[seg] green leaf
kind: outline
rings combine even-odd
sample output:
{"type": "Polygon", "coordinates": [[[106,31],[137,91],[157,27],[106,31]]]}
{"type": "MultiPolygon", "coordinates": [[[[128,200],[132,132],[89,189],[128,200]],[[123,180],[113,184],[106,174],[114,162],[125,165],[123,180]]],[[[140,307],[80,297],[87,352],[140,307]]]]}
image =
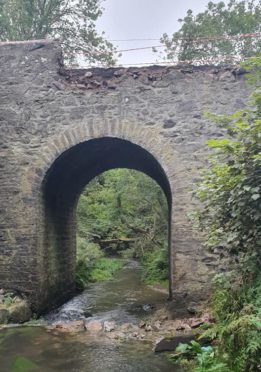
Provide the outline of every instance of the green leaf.
{"type": "Polygon", "coordinates": [[[20,356],[16,358],[14,365],[11,370],[11,372],[25,372],[36,371],[40,371],[39,367],[32,361],[29,359],[25,357],[20,356]]]}
{"type": "Polygon", "coordinates": [[[57,0],[6,0],[0,2],[0,41],[28,40],[52,38],[59,38],[64,54],[65,61],[71,64],[78,63],[78,57],[81,53],[81,59],[89,64],[94,64],[102,66],[111,66],[115,64],[116,60],[116,50],[112,43],[105,39],[103,33],[99,34],[96,29],[96,22],[102,13],[100,0],[75,0],[71,1],[57,0]]]}
{"type": "Polygon", "coordinates": [[[218,139],[220,140],[214,139],[208,140],[207,143],[209,147],[214,148],[219,148],[226,147],[231,144],[231,141],[229,139],[223,138],[225,139],[218,139]]]}
{"type": "Polygon", "coordinates": [[[191,349],[189,348],[191,348],[189,344],[180,343],[177,347],[175,351],[181,353],[183,353],[189,350],[191,349]]]}

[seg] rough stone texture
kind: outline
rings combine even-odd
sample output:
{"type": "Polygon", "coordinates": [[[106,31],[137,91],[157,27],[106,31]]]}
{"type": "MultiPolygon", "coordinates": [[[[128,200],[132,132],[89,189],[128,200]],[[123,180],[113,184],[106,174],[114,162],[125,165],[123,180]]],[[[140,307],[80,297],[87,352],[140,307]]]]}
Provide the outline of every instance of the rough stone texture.
{"type": "Polygon", "coordinates": [[[21,300],[21,301],[15,303],[9,306],[1,305],[0,306],[0,324],[15,323],[23,323],[30,320],[30,319],[32,315],[29,304],[25,300],[21,300]]]}
{"type": "Polygon", "coordinates": [[[162,352],[171,351],[175,351],[178,345],[182,343],[185,344],[185,343],[189,343],[194,340],[196,339],[197,342],[202,346],[209,345],[210,343],[210,339],[206,338],[199,338],[198,340],[198,335],[191,333],[187,333],[189,334],[177,334],[176,336],[167,338],[162,338],[155,343],[154,350],[155,353],[162,352]]]}
{"type": "Polygon", "coordinates": [[[0,305],[0,325],[3,324],[7,324],[9,320],[9,313],[7,309],[6,308],[2,308],[0,305]]]}
{"type": "Polygon", "coordinates": [[[0,45],[0,124],[1,128],[0,149],[0,181],[1,185],[0,204],[0,287],[19,291],[29,297],[34,311],[42,311],[66,300],[74,291],[75,243],[75,211],[78,198],[83,188],[93,177],[106,170],[117,167],[128,167],[142,171],[155,179],[162,187],[169,201],[170,213],[170,252],[171,292],[176,308],[183,309],[206,298],[210,274],[217,264],[213,258],[207,256],[200,243],[200,236],[194,232],[187,216],[197,204],[192,194],[194,185],[199,178],[199,170],[205,165],[207,152],[205,142],[210,137],[222,135],[221,131],[203,118],[203,112],[229,113],[243,107],[249,94],[242,75],[235,70],[210,67],[189,69],[155,66],[146,68],[75,70],[67,70],[63,67],[60,49],[55,43],[44,41],[19,43],[4,43],[0,45]]]}
{"type": "Polygon", "coordinates": [[[9,323],[23,323],[30,320],[32,313],[28,304],[27,301],[24,300],[20,302],[11,306],[10,305],[9,314],[9,323]]]}

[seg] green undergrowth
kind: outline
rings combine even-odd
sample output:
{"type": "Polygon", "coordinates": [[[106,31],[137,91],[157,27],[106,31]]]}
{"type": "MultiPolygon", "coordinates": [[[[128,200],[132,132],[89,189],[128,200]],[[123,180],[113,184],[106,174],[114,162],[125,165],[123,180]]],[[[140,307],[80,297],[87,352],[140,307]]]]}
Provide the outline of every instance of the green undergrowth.
{"type": "Polygon", "coordinates": [[[250,70],[249,78],[255,85],[255,89],[251,96],[250,104],[232,115],[216,115],[208,114],[208,118],[216,123],[227,134],[226,138],[211,139],[208,144],[212,150],[209,167],[205,172],[198,188],[198,196],[202,202],[201,209],[195,217],[199,227],[204,231],[206,238],[206,246],[222,264],[222,271],[215,277],[213,285],[212,310],[216,323],[202,334],[213,340],[213,346],[206,350],[195,344],[180,346],[172,358],[186,365],[189,370],[200,372],[208,371],[227,372],[254,372],[261,371],[261,225],[261,119],[261,56],[251,59],[242,66],[250,70]]]}
{"type": "Polygon", "coordinates": [[[115,258],[102,257],[97,260],[91,267],[87,264],[81,261],[77,263],[76,276],[76,284],[78,289],[82,289],[86,287],[88,283],[92,283],[95,282],[108,280],[112,279],[118,270],[122,268],[123,262],[121,259],[115,258]]]}
{"type": "Polygon", "coordinates": [[[12,305],[16,302],[16,298],[13,293],[12,293],[7,292],[2,295],[0,295],[0,306],[3,306],[8,307],[12,305]]]}
{"type": "Polygon", "coordinates": [[[150,284],[161,284],[165,287],[168,280],[168,205],[165,195],[157,183],[143,173],[127,169],[114,169],[100,175],[91,181],[84,190],[79,200],[77,211],[77,260],[76,275],[77,285],[81,288],[91,281],[110,279],[116,271],[121,260],[107,260],[106,257],[117,257],[125,259],[134,259],[140,262],[143,282],[150,284]]]}
{"type": "Polygon", "coordinates": [[[122,268],[123,264],[122,260],[118,258],[113,258],[103,257],[98,260],[95,264],[92,270],[91,269],[90,280],[91,282],[102,281],[112,279],[114,275],[118,270],[122,268]]]}
{"type": "Polygon", "coordinates": [[[182,365],[184,369],[188,371],[205,372],[239,372],[260,371],[261,367],[261,274],[255,262],[246,262],[240,271],[233,271],[228,274],[216,276],[214,286],[215,289],[212,300],[212,309],[215,319],[215,323],[208,328],[200,337],[212,340],[212,345],[202,348],[198,342],[193,341],[189,344],[180,344],[170,358],[172,362],[182,365]]]}
{"type": "Polygon", "coordinates": [[[168,358],[171,362],[173,362],[182,366],[184,371],[205,372],[230,372],[227,368],[226,364],[216,358],[214,349],[211,345],[205,346],[201,346],[199,342],[195,341],[192,341],[188,344],[179,344],[174,353],[169,355],[168,358]]]}
{"type": "Polygon", "coordinates": [[[159,284],[165,288],[167,288],[169,284],[168,281],[169,276],[168,269],[168,256],[167,258],[168,252],[167,247],[163,247],[163,248],[156,250],[146,252],[142,258],[141,262],[142,270],[142,277],[143,281],[147,284],[159,284]]]}
{"type": "Polygon", "coordinates": [[[123,265],[123,260],[119,258],[113,258],[105,257],[103,252],[102,252],[97,244],[86,242],[83,238],[78,238],[77,251],[76,274],[76,284],[78,289],[82,289],[86,287],[88,283],[93,282],[102,281],[111,279],[114,275],[123,265]]]}
{"type": "MultiPolygon", "coordinates": [[[[78,237],[77,261],[76,266],[76,282],[78,289],[83,289],[88,283],[93,282],[111,280],[118,270],[122,268],[125,259],[134,258],[134,250],[131,249],[121,252],[118,257],[106,257],[97,244],[91,243],[83,239],[78,237]]],[[[168,267],[167,250],[164,246],[162,249],[154,250],[146,252],[141,259],[142,279],[146,284],[152,285],[157,284],[164,288],[168,288],[169,284],[168,277],[168,267]]]]}

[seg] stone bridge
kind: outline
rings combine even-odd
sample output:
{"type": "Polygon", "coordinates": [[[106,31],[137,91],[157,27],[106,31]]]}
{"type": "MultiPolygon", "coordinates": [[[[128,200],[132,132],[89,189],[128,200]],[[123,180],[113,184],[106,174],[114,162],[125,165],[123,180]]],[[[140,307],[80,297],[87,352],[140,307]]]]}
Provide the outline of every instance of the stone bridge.
{"type": "Polygon", "coordinates": [[[199,234],[194,230],[188,215],[196,206],[193,190],[200,174],[200,170],[206,163],[207,150],[205,143],[208,138],[222,135],[221,131],[203,117],[204,112],[229,113],[243,107],[249,93],[240,71],[229,68],[200,67],[190,68],[153,66],[144,68],[117,68],[113,69],[69,70],[64,68],[60,48],[56,43],[44,41],[1,43],[0,48],[0,188],[0,287],[16,290],[28,296],[34,311],[41,312],[61,303],[70,297],[74,291],[75,249],[76,231],[75,211],[78,199],[83,189],[92,178],[109,169],[122,167],[139,170],[156,180],[166,194],[169,210],[170,295],[177,309],[183,309],[206,298],[208,292],[210,275],[218,263],[216,258],[208,254],[202,246],[199,234]]]}

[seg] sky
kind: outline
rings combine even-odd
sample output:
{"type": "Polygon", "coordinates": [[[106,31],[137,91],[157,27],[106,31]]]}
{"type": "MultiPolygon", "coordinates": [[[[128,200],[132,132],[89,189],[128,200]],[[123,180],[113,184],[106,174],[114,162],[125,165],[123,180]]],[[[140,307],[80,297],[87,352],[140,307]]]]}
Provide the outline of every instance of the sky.
{"type": "MultiPolygon", "coordinates": [[[[105,0],[102,4],[105,11],[97,23],[97,29],[100,33],[104,30],[107,40],[140,39],[159,39],[163,33],[171,34],[179,29],[180,26],[177,20],[184,17],[188,9],[192,9],[196,13],[203,11],[206,7],[209,0],[105,0]]],[[[160,60],[159,56],[150,49],[122,53],[122,57],[117,62],[123,65],[127,64],[134,65],[140,63],[152,63],[160,60]]],[[[157,45],[160,45],[157,40],[151,41],[115,41],[114,44],[120,50],[157,45]]]]}

